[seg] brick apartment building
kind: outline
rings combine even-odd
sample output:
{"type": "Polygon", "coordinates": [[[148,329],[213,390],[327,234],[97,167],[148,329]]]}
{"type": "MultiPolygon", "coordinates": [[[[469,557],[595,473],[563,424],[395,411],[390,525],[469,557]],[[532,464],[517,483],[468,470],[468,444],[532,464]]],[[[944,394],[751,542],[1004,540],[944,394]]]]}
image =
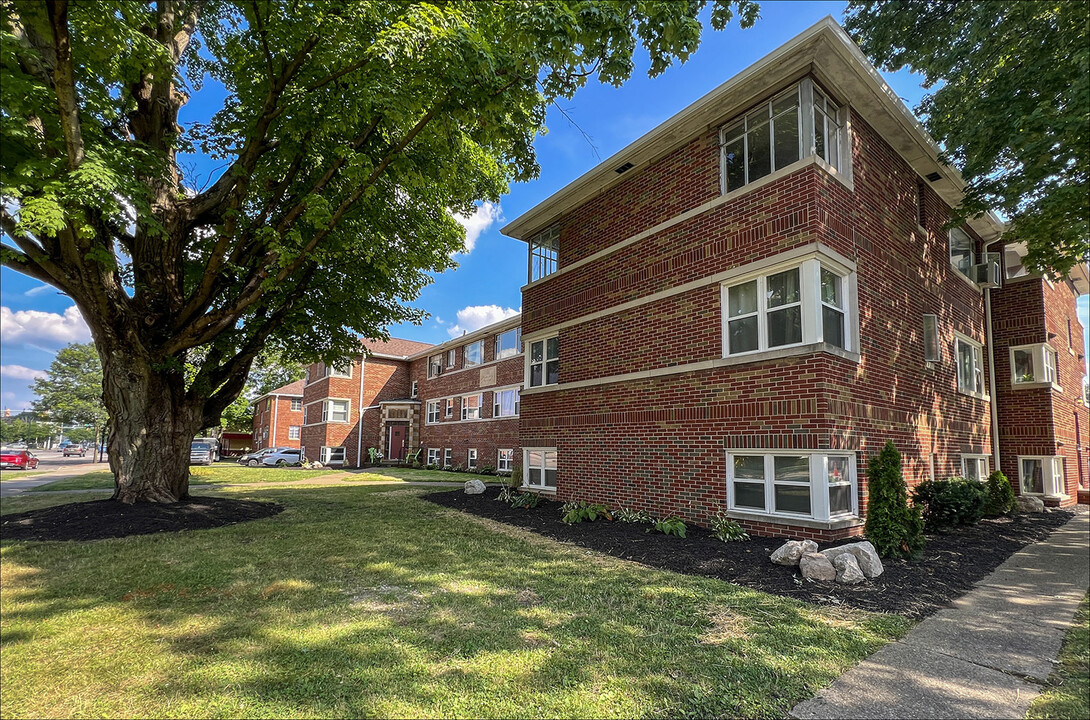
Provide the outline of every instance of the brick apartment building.
{"type": "Polygon", "coordinates": [[[1086,266],[1054,282],[1024,271],[1025,247],[1003,243],[1001,221],[981,216],[958,228],[946,228],[964,183],[954,169],[940,164],[936,145],[839,26],[826,18],[504,227],[503,233],[528,243],[530,271],[520,316],[438,346],[356,360],[331,396],[321,365],[304,391],[306,407],[324,407],[336,397],[337,430],[309,416],[302,431],[307,454],[353,465],[370,446],[382,445],[385,457],[420,447],[436,465],[497,465],[510,449],[522,465],[524,485],[539,492],[705,522],[721,510],[757,533],[836,538],[860,533],[866,506],[866,459],[891,439],[901,451],[909,484],[954,475],[982,478],[999,466],[1020,493],[1038,494],[1051,504],[1071,504],[1086,479],[1088,416],[1083,390],[1086,344],[1074,302],[1089,289],[1086,266]],[[368,386],[352,411],[353,376],[368,386]],[[369,380],[372,365],[399,362],[384,369],[369,380]]]}
{"type": "Polygon", "coordinates": [[[254,405],[252,449],[257,450],[269,447],[280,447],[299,448],[302,422],[303,381],[295,381],[271,391],[255,400],[254,405]]]}

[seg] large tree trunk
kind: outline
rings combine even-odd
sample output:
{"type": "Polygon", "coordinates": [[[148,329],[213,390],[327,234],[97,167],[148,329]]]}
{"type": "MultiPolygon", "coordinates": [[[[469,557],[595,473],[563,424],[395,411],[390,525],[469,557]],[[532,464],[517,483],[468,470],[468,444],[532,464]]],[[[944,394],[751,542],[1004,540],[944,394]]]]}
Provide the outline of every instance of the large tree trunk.
{"type": "Polygon", "coordinates": [[[200,428],[202,416],[201,407],[186,397],[184,377],[181,370],[164,370],[133,355],[131,351],[120,353],[101,353],[103,364],[104,403],[110,415],[108,453],[110,467],[116,477],[113,499],[126,503],[144,502],[173,503],[188,498],[190,443],[200,428]]]}

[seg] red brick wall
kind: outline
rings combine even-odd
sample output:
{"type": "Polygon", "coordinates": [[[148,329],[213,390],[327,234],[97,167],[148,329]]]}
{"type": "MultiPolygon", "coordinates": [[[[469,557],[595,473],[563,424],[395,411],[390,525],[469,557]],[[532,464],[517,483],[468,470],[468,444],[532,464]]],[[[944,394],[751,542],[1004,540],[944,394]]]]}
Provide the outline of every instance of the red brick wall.
{"type": "Polygon", "coordinates": [[[255,409],[253,421],[253,450],[268,447],[279,447],[300,448],[300,439],[289,439],[289,426],[303,426],[303,411],[291,411],[291,402],[293,398],[285,396],[277,396],[262,399],[255,409]]]}

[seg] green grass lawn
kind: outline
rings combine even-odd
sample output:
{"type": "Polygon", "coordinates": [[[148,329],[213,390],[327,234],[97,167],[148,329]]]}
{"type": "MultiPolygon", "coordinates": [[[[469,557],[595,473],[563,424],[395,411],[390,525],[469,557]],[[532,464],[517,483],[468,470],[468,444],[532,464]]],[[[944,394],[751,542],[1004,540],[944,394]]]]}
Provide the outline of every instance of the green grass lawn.
{"type": "MultiPolygon", "coordinates": [[[[418,498],[416,488],[363,486],[226,489],[218,492],[283,503],[287,510],[276,517],[212,530],[81,543],[0,542],[0,716],[325,717],[655,717],[705,716],[781,717],[856,662],[907,631],[911,623],[901,617],[811,606],[705,578],[678,575],[607,557],[432,505],[418,498]]],[[[2,511],[10,512],[84,496],[38,496],[9,498],[2,511]]]]}
{"type": "MultiPolygon", "coordinates": [[[[258,483],[259,482],[289,482],[317,477],[339,475],[342,471],[335,469],[310,470],[298,468],[287,468],[265,467],[252,468],[235,465],[214,465],[190,467],[190,485],[258,483]]],[[[114,488],[113,473],[105,471],[90,473],[60,480],[29,490],[29,492],[43,492],[86,489],[114,488]]]]}
{"type": "Polygon", "coordinates": [[[1090,594],[1083,600],[1072,627],[1067,633],[1059,658],[1060,663],[1049,679],[1048,686],[1042,694],[1035,699],[1029,710],[1027,717],[1033,719],[1063,719],[1080,720],[1090,717],[1090,594]]]}
{"type": "Polygon", "coordinates": [[[30,471],[16,470],[4,470],[0,472],[0,482],[20,479],[45,474],[50,471],[44,470],[34,470],[30,471]]]}

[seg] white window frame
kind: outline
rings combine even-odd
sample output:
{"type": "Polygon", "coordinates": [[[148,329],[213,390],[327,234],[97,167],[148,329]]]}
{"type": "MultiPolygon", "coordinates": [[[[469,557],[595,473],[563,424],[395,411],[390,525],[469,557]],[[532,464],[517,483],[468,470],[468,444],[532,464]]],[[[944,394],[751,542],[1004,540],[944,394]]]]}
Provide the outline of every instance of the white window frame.
{"type": "Polygon", "coordinates": [[[560,225],[554,225],[531,237],[528,243],[528,283],[544,278],[554,273],[558,269],[560,225]]]}
{"type": "Polygon", "coordinates": [[[1035,343],[1009,347],[1010,374],[1012,387],[1017,388],[1029,388],[1050,386],[1060,390],[1058,374],[1058,352],[1047,343],[1035,343]],[[1033,379],[1024,381],[1024,375],[1020,377],[1016,372],[1015,359],[1016,352],[1023,352],[1029,354],[1032,368],[1033,379]]]}
{"type": "Polygon", "coordinates": [[[431,379],[439,376],[443,370],[443,355],[442,353],[428,357],[428,378],[431,379]]]}
{"type": "Polygon", "coordinates": [[[447,351],[446,368],[452,368],[455,366],[457,353],[457,348],[452,348],[447,351]]]}
{"type": "Polygon", "coordinates": [[[497,452],[497,471],[511,471],[513,468],[513,449],[499,449],[497,452]]]}
{"type": "Polygon", "coordinates": [[[1020,494],[1063,499],[1067,498],[1064,473],[1064,456],[1017,456],[1020,494]],[[1027,491],[1025,484],[1025,469],[1024,464],[1025,460],[1041,462],[1042,472],[1042,492],[1027,491]]]}
{"type": "Polygon", "coordinates": [[[438,465],[440,458],[440,448],[428,448],[427,453],[427,465],[438,465]]]}
{"type": "Polygon", "coordinates": [[[448,467],[452,465],[452,448],[445,448],[443,455],[443,466],[448,467]]]}
{"type": "Polygon", "coordinates": [[[504,418],[519,417],[520,413],[520,388],[514,387],[512,388],[498,389],[493,392],[493,418],[504,418]],[[513,414],[503,414],[502,409],[503,405],[502,401],[502,397],[508,393],[513,393],[513,414]]]}
{"type": "Polygon", "coordinates": [[[289,405],[291,411],[298,411],[302,410],[303,402],[301,398],[295,398],[290,400],[290,407],[289,405]]]}
{"type": "Polygon", "coordinates": [[[342,378],[351,379],[352,377],[352,364],[350,360],[347,365],[347,371],[339,369],[332,365],[325,365],[325,373],[326,377],[342,378]]]}
{"type": "MultiPolygon", "coordinates": [[[[790,450],[740,449],[726,451],[726,473],[728,509],[735,512],[781,518],[827,522],[858,517],[858,477],[857,458],[854,452],[790,450]],[[736,505],[735,498],[734,460],[736,456],[759,456],[763,458],[764,476],[760,482],[764,487],[764,509],[736,505]],[[810,492],[811,513],[807,514],[785,511],[775,511],[775,487],[777,485],[806,485],[810,492]],[[775,479],[775,457],[808,457],[809,483],[783,481],[775,479]],[[830,514],[830,488],[851,485],[851,499],[849,512],[830,514]],[[829,458],[847,458],[848,479],[830,483],[828,476],[829,458]]],[[[758,483],[758,479],[739,479],[740,482],[758,483]]]]}
{"type": "Polygon", "coordinates": [[[977,465],[978,471],[978,477],[975,479],[982,483],[985,482],[990,474],[990,456],[981,454],[961,454],[961,477],[967,479],[971,479],[968,473],[968,467],[973,464],[977,465]]]}
{"type": "Polygon", "coordinates": [[[985,390],[986,386],[984,374],[984,356],[982,343],[955,331],[953,348],[956,380],[958,393],[986,400],[990,399],[985,390]],[[960,343],[973,348],[971,373],[978,387],[965,388],[962,383],[961,358],[959,348],[960,343]]]}
{"type": "Polygon", "coordinates": [[[427,424],[432,424],[440,422],[440,401],[438,400],[427,401],[426,420],[427,424]]]}
{"type": "MultiPolygon", "coordinates": [[[[549,463],[549,458],[551,454],[554,467],[553,471],[558,473],[559,468],[557,448],[553,447],[524,447],[523,452],[523,470],[522,487],[546,493],[556,493],[556,486],[550,486],[546,484],[545,478],[549,463]],[[541,484],[530,484],[530,473],[533,468],[540,471],[541,484]],[[537,466],[531,466],[530,457],[532,453],[541,453],[541,463],[537,466]]],[[[557,484],[559,478],[557,473],[557,484]]]]}
{"type": "Polygon", "coordinates": [[[498,334],[495,339],[495,360],[500,360],[515,356],[522,353],[521,331],[521,327],[516,327],[498,334]],[[513,346],[509,348],[503,348],[503,339],[509,336],[513,336],[514,340],[513,346]]]}
{"type": "Polygon", "coordinates": [[[453,418],[453,414],[454,402],[455,398],[452,397],[445,400],[445,407],[444,418],[453,418]]]}
{"type": "Polygon", "coordinates": [[[418,381],[414,380],[411,381],[411,385],[410,398],[418,398],[418,381]]]}
{"type": "Polygon", "coordinates": [[[299,426],[290,425],[288,428],[288,439],[292,440],[296,440],[300,439],[301,433],[301,427],[299,426]]]}
{"type": "Polygon", "coordinates": [[[461,409],[461,420],[477,420],[481,418],[481,410],[483,406],[483,393],[472,395],[462,396],[460,405],[461,409]],[[476,400],[475,405],[472,399],[476,400]]]}
{"type": "Polygon", "coordinates": [[[476,448],[469,448],[467,452],[467,469],[476,469],[478,457],[476,448]]]}
{"type": "Polygon", "coordinates": [[[348,423],[351,415],[351,401],[348,399],[333,398],[322,401],[322,423],[348,423]],[[344,420],[333,419],[334,415],[333,406],[336,403],[343,403],[344,407],[344,420]]]}
{"type": "Polygon", "coordinates": [[[948,259],[951,267],[957,273],[971,281],[971,276],[972,268],[976,263],[976,244],[974,239],[970,235],[960,228],[951,228],[948,233],[948,259]],[[955,261],[954,255],[955,233],[959,242],[967,243],[969,249],[968,268],[965,270],[960,269],[955,261]]]}
{"type": "Polygon", "coordinates": [[[725,282],[721,286],[721,323],[722,353],[724,358],[743,357],[824,342],[823,302],[821,296],[821,270],[825,269],[840,278],[844,308],[836,308],[844,315],[843,348],[830,343],[828,347],[849,352],[857,352],[857,316],[855,291],[856,273],[827,260],[812,257],[802,260],[795,260],[767,267],[725,282]],[[799,342],[770,346],[768,335],[768,314],[799,306],[801,318],[801,338],[799,342]],[[797,303],[787,303],[773,307],[768,307],[767,282],[769,277],[797,269],[799,274],[799,299],[797,303]],[[756,349],[730,352],[730,322],[755,316],[757,320],[757,345],[756,349]],[[730,317],[730,289],[756,282],[756,309],[752,312],[730,317]]]}
{"type": "Polygon", "coordinates": [[[345,446],[338,447],[326,446],[321,446],[320,451],[320,462],[324,465],[345,464],[345,446]]]}
{"type": "Polygon", "coordinates": [[[525,342],[525,364],[524,387],[542,387],[559,384],[559,341],[558,334],[554,334],[525,342]],[[547,369],[550,362],[557,362],[557,381],[549,383],[547,369]],[[541,366],[541,383],[535,384],[531,383],[534,366],[541,366]],[[542,344],[542,360],[534,362],[533,357],[533,346],[537,344],[542,344]],[[556,356],[551,358],[548,356],[549,340],[556,340],[556,356]]]}

